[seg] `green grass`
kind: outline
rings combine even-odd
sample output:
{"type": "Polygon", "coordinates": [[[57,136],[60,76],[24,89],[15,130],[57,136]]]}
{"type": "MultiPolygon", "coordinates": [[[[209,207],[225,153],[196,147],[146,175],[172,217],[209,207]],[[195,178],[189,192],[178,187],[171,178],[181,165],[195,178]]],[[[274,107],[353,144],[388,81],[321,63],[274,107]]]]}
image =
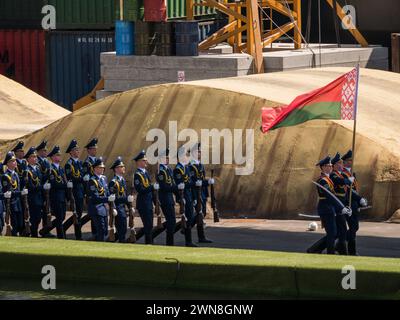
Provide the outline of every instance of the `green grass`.
{"type": "Polygon", "coordinates": [[[85,283],[125,286],[139,286],[147,288],[172,288],[186,290],[195,290],[244,296],[296,298],[385,298],[400,299],[400,259],[315,255],[249,250],[153,246],[70,241],[64,240],[1,237],[0,242],[0,278],[15,278],[42,281],[41,267],[46,264],[55,265],[57,273],[57,280],[74,284],[85,283]],[[357,272],[357,290],[343,290],[341,286],[343,276],[341,272],[343,265],[353,265],[357,272]],[[181,269],[177,272],[177,263],[167,258],[178,259],[181,269]]]}

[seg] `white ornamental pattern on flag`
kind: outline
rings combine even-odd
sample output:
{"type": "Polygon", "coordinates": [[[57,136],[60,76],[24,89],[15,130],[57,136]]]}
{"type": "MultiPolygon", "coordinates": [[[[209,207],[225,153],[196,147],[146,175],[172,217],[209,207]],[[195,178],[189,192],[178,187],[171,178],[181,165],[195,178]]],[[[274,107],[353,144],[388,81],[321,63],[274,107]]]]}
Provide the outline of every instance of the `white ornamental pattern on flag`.
{"type": "Polygon", "coordinates": [[[342,88],[341,107],[341,120],[354,120],[355,102],[356,89],[358,76],[357,75],[357,69],[355,68],[345,76],[345,81],[342,88]]]}

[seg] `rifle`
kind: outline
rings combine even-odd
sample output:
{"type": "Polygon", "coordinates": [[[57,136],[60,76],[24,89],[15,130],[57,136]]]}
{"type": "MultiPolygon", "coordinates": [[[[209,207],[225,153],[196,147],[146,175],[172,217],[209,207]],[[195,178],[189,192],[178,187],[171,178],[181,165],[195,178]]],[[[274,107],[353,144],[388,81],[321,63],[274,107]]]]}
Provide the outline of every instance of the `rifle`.
{"type": "Polygon", "coordinates": [[[12,234],[10,222],[11,213],[11,209],[10,205],[11,199],[6,199],[6,213],[5,217],[6,231],[5,236],[11,236],[12,234]]]}
{"type": "Polygon", "coordinates": [[[114,202],[110,202],[108,203],[109,209],[109,226],[108,237],[108,241],[113,242],[115,242],[115,218],[114,214],[115,206],[114,202]]]}
{"type": "Polygon", "coordinates": [[[155,214],[157,217],[157,228],[162,228],[161,212],[160,208],[159,195],[158,190],[154,190],[154,196],[155,210],[155,214]]]}
{"type": "Polygon", "coordinates": [[[25,228],[24,233],[25,231],[25,236],[29,236],[31,234],[30,223],[30,216],[28,200],[28,195],[26,194],[27,195],[23,195],[22,198],[24,205],[24,214],[25,228]]]}
{"type": "Polygon", "coordinates": [[[181,218],[181,230],[184,231],[187,227],[187,218],[185,214],[184,194],[184,190],[178,190],[179,198],[179,211],[181,218]]]}
{"type": "Polygon", "coordinates": [[[204,222],[203,220],[202,205],[201,196],[202,186],[196,186],[196,194],[197,202],[195,208],[197,216],[196,217],[197,222],[196,220],[198,226],[203,226],[204,222]]]}
{"type": "Polygon", "coordinates": [[[135,211],[133,202],[134,204],[136,202],[136,194],[135,190],[133,186],[131,186],[131,194],[134,198],[134,202],[133,201],[132,203],[128,202],[129,220],[128,225],[130,230],[130,234],[128,240],[129,243],[134,243],[137,241],[136,236],[136,232],[134,224],[134,215],[135,211]]]}
{"type": "Polygon", "coordinates": [[[77,226],[79,222],[78,221],[78,216],[76,210],[76,206],[75,199],[73,193],[73,188],[67,188],[69,201],[70,205],[70,211],[72,212],[73,216],[72,215],[73,223],[76,227],[77,226]]]}
{"type": "MultiPolygon", "coordinates": [[[[219,218],[219,212],[217,208],[215,195],[215,191],[214,184],[212,184],[210,190],[211,188],[211,206],[213,210],[213,214],[214,222],[216,223],[220,221],[219,218]]],[[[214,175],[214,171],[212,168],[211,173],[211,177],[213,180],[214,175]]]]}
{"type": "Polygon", "coordinates": [[[45,212],[47,217],[46,222],[46,227],[50,228],[52,224],[52,216],[50,210],[50,190],[44,190],[45,198],[45,212]]]}

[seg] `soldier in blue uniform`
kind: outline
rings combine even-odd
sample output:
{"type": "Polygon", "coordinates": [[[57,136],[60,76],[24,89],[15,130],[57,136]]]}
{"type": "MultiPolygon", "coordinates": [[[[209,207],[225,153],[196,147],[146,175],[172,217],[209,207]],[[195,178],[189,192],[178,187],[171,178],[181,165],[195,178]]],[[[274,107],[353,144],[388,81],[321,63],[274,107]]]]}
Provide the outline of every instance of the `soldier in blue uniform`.
{"type": "Polygon", "coordinates": [[[23,178],[23,173],[26,169],[27,164],[25,159],[24,158],[24,151],[23,146],[24,148],[24,143],[23,141],[19,141],[17,144],[11,151],[13,151],[15,155],[17,163],[17,166],[15,170],[17,173],[21,182],[22,182],[23,178]]]}
{"type": "Polygon", "coordinates": [[[88,210],[95,227],[96,232],[95,236],[95,240],[103,242],[107,234],[108,227],[107,218],[110,208],[108,202],[115,202],[115,195],[110,195],[108,189],[106,181],[103,177],[105,166],[103,162],[102,158],[97,158],[92,166],[94,174],[91,177],[88,184],[88,210]]]}
{"type": "MultiPolygon", "coordinates": [[[[88,187],[88,183],[90,179],[94,174],[93,167],[93,165],[97,158],[97,153],[98,145],[97,147],[98,142],[98,138],[94,138],[89,141],[89,142],[85,147],[87,151],[88,155],[87,157],[83,163],[83,172],[82,170],[85,192],[86,196],[88,196],[89,192],[88,187]]],[[[96,233],[95,224],[92,218],[91,220],[91,227],[92,239],[94,240],[96,236],[96,233]]],[[[90,213],[88,209],[88,213],[90,217],[90,213]]]]}
{"type": "MultiPolygon", "coordinates": [[[[339,211],[341,215],[342,214],[351,214],[351,210],[348,208],[344,208],[327,192],[323,189],[317,186],[317,190],[319,198],[318,205],[318,213],[324,226],[326,234],[326,245],[328,254],[335,254],[335,242],[337,235],[337,230],[336,215],[339,211]]],[[[334,195],[335,191],[334,184],[330,177],[332,170],[331,158],[328,156],[317,163],[316,165],[319,166],[321,170],[321,174],[317,182],[328,190],[334,195]]]]}
{"type": "Polygon", "coordinates": [[[116,239],[121,243],[126,243],[127,223],[127,214],[126,207],[128,204],[128,198],[133,202],[132,196],[127,196],[127,190],[126,181],[123,175],[125,174],[125,166],[120,156],[114,162],[111,168],[114,172],[114,176],[109,184],[109,193],[115,195],[115,204],[117,212],[117,216],[115,217],[116,239]]]}
{"type": "Polygon", "coordinates": [[[83,176],[84,176],[83,169],[83,165],[81,160],[79,160],[80,150],[77,142],[74,138],[70,143],[65,153],[70,153],[70,157],[65,165],[65,172],[67,180],[72,188],[73,195],[75,202],[75,206],[77,217],[77,223],[74,227],[75,236],[76,240],[82,240],[81,224],[81,220],[83,211],[83,206],[85,190],[84,191],[83,176]]]}
{"type": "MultiPolygon", "coordinates": [[[[183,231],[185,238],[185,245],[188,247],[198,247],[192,241],[191,227],[194,223],[194,212],[192,192],[193,182],[190,178],[190,173],[188,164],[187,151],[183,146],[178,149],[178,162],[174,169],[173,174],[175,182],[179,190],[183,190],[185,210],[186,223],[186,227],[183,231]]],[[[180,201],[178,193],[177,197],[177,201],[180,201]]]]}
{"type": "MultiPolygon", "coordinates": [[[[346,217],[348,225],[347,239],[348,243],[348,251],[349,255],[357,255],[356,242],[356,234],[359,228],[359,219],[358,217],[359,207],[366,207],[368,204],[367,200],[359,195],[359,187],[358,182],[356,178],[355,173],[352,172],[353,156],[352,150],[349,150],[342,158],[344,167],[343,171],[343,175],[347,177],[351,181],[352,185],[351,207],[353,214],[346,217]]],[[[350,202],[350,188],[347,188],[347,198],[350,202]]]]}
{"type": "Polygon", "coordinates": [[[31,147],[24,156],[27,161],[27,167],[23,174],[24,180],[24,185],[28,190],[28,201],[30,217],[31,229],[31,237],[38,237],[38,229],[40,222],[42,218],[44,203],[43,192],[44,185],[49,186],[48,182],[43,182],[41,172],[39,167],[37,164],[37,156],[35,147],[31,147]]]}
{"type": "MultiPolygon", "coordinates": [[[[4,196],[2,188],[2,184],[0,182],[0,234],[1,236],[5,223],[4,217],[5,215],[5,209],[4,196]]],[[[1,171],[3,170],[2,167],[3,167],[2,163],[0,163],[1,171]]],[[[0,180],[3,173],[2,171],[0,174],[0,180]]]]}
{"type": "Polygon", "coordinates": [[[61,155],[59,146],[55,146],[48,156],[52,161],[49,173],[49,183],[51,184],[50,195],[50,205],[52,213],[56,217],[55,221],[54,221],[57,233],[57,238],[61,239],[65,239],[65,234],[63,228],[63,223],[65,219],[66,213],[66,193],[67,183],[64,170],[60,164],[61,160],[61,155]]]}
{"type": "Polygon", "coordinates": [[[138,194],[136,206],[140,216],[143,223],[145,239],[145,244],[152,244],[153,242],[152,236],[153,222],[153,196],[152,194],[153,190],[159,190],[159,185],[157,182],[152,185],[150,175],[146,169],[147,165],[147,160],[146,155],[144,149],[132,160],[136,161],[137,167],[133,179],[135,188],[138,194]]]}
{"type": "MultiPolygon", "coordinates": [[[[197,198],[197,192],[196,188],[201,186],[201,211],[203,215],[206,213],[206,209],[207,199],[209,196],[208,187],[210,184],[214,184],[214,179],[206,179],[205,167],[201,162],[201,144],[197,142],[191,150],[192,159],[189,166],[190,172],[190,177],[193,183],[192,190],[194,202],[194,206],[196,206],[197,198]]],[[[204,226],[197,224],[197,231],[198,235],[199,243],[211,243],[213,242],[205,237],[204,226]]],[[[198,219],[194,219],[193,227],[197,220],[198,219]]]]}
{"type": "MultiPolygon", "coordinates": [[[[173,171],[169,166],[169,150],[168,148],[160,153],[160,162],[159,169],[158,173],[156,177],[158,183],[160,187],[159,193],[159,197],[161,208],[166,220],[166,246],[174,246],[174,234],[176,222],[175,207],[175,202],[172,194],[177,194],[178,188],[175,183],[173,171]]],[[[183,186],[184,188],[184,183],[180,182],[183,186]]]]}
{"type": "MultiPolygon", "coordinates": [[[[48,141],[44,140],[36,147],[37,157],[37,162],[42,178],[42,183],[49,187],[51,186],[48,184],[49,180],[50,163],[47,157],[48,150],[47,149],[47,142],[48,141]]],[[[42,210],[42,226],[45,226],[47,221],[47,217],[46,212],[44,207],[42,210]]],[[[45,195],[43,191],[43,198],[45,201],[45,195]]],[[[48,234],[43,236],[47,236],[50,235],[49,232],[48,234]]],[[[45,207],[45,203],[44,201],[44,205],[45,207]]]]}
{"type": "Polygon", "coordinates": [[[16,158],[14,152],[10,151],[6,155],[4,162],[6,169],[4,173],[1,178],[1,182],[5,201],[10,201],[11,216],[10,219],[11,220],[12,236],[24,235],[24,219],[22,207],[21,198],[22,193],[26,195],[28,191],[24,188],[21,192],[21,186],[19,177],[16,172],[17,164],[16,158]]]}

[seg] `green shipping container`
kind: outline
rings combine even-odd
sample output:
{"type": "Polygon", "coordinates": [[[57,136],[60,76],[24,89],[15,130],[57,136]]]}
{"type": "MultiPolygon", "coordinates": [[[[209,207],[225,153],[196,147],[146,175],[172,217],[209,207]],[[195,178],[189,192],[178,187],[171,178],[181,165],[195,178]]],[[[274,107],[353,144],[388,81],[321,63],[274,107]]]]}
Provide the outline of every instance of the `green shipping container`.
{"type": "Polygon", "coordinates": [[[0,28],[5,29],[39,29],[41,24],[42,16],[41,12],[43,5],[43,0],[0,0],[0,28]]]}
{"type": "MultiPolygon", "coordinates": [[[[124,0],[123,7],[124,5],[123,12],[123,20],[126,21],[132,21],[143,20],[144,13],[144,9],[143,0],[124,0]]],[[[120,20],[120,1],[118,0],[114,0],[115,2],[115,18],[116,20],[120,20]]]]}
{"type": "MultiPolygon", "coordinates": [[[[167,15],[168,19],[177,19],[186,17],[186,0],[167,0],[167,15]]],[[[202,6],[195,6],[194,9],[194,16],[198,17],[203,16],[209,16],[217,14],[215,8],[206,7],[202,6]]],[[[200,3],[200,0],[196,0],[197,3],[200,3]]]]}

